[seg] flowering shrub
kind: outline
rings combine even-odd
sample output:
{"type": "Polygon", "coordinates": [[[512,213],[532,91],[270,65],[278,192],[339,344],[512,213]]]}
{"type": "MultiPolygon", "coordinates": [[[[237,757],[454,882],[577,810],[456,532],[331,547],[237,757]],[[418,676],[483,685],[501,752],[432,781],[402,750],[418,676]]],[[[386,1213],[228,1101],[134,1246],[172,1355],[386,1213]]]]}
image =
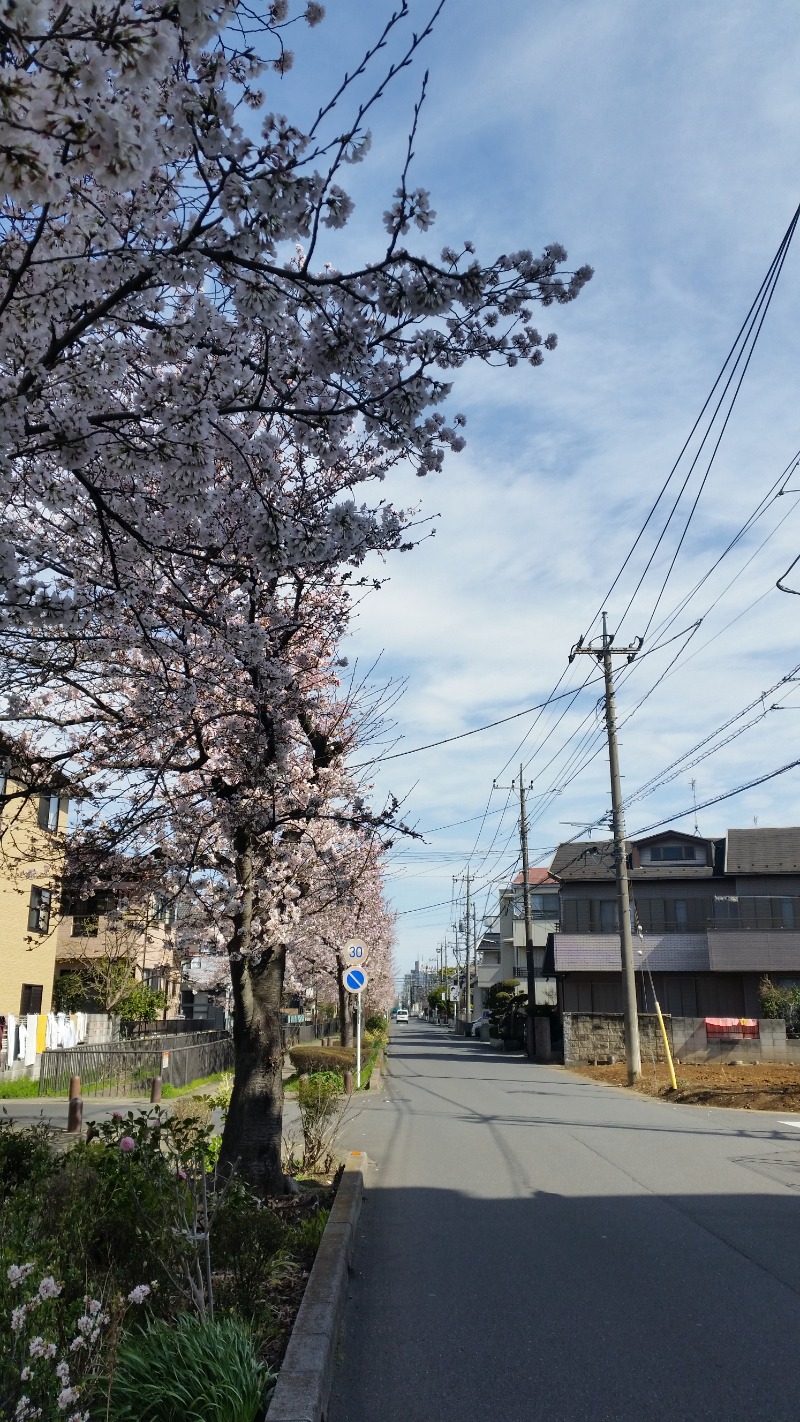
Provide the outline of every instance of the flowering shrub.
{"type": "Polygon", "coordinates": [[[63,1307],[64,1284],[49,1273],[43,1274],[35,1288],[36,1264],[29,1262],[22,1265],[11,1264],[5,1273],[12,1290],[20,1290],[20,1299],[9,1318],[12,1338],[11,1361],[19,1379],[15,1397],[2,1400],[14,1406],[14,1422],[24,1422],[28,1419],[62,1419],[66,1422],[90,1422],[90,1412],[83,1407],[103,1386],[125,1315],[131,1305],[141,1305],[151,1293],[151,1286],[140,1283],[125,1298],[119,1294],[107,1301],[84,1294],[80,1310],[63,1307]]]}
{"type": "MultiPolygon", "coordinates": [[[[146,1317],[162,1320],[166,1331],[189,1309],[200,1324],[238,1322],[244,1351],[274,1363],[312,1251],[314,1231],[299,1231],[234,1175],[221,1178],[215,1162],[217,1137],[195,1120],[173,1121],[159,1110],[121,1114],[95,1130],[93,1139],[57,1156],[48,1146],[47,1133],[8,1126],[0,1135],[0,1195],[5,1195],[0,1221],[0,1417],[5,1422],[87,1422],[107,1422],[108,1390],[122,1346],[137,1336],[146,1317]]],[[[215,1355],[214,1328],[206,1337],[208,1356],[215,1355]]]]}

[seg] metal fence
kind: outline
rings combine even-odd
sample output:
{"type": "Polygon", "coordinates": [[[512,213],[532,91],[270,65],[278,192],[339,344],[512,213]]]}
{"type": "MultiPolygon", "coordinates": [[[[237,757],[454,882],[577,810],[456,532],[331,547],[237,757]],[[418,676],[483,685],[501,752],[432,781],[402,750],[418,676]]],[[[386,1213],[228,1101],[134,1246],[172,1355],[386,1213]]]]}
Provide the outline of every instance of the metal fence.
{"type": "Polygon", "coordinates": [[[312,1042],[318,1040],[329,1042],[333,1039],[338,1038],[339,1032],[339,1021],[335,1019],[319,1019],[316,1023],[312,1021],[299,1024],[285,1023],[282,1030],[283,1044],[285,1050],[295,1045],[312,1042]]]}
{"type": "Polygon", "coordinates": [[[148,1096],[152,1077],[159,1076],[175,1087],[185,1087],[194,1080],[233,1068],[233,1042],[229,1034],[203,1032],[175,1037],[165,1037],[121,1044],[103,1044],[45,1051],[42,1055],[39,1082],[39,1095],[66,1095],[72,1075],[81,1077],[81,1095],[148,1096]]]}

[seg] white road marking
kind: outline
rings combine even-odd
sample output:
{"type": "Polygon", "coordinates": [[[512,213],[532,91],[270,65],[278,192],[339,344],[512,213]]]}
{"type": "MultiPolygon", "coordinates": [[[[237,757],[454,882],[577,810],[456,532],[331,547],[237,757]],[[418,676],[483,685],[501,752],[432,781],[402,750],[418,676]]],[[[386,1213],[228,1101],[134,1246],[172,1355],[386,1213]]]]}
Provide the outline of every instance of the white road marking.
{"type": "Polygon", "coordinates": [[[800,1122],[796,1121],[781,1121],[778,1123],[786,1126],[790,1126],[796,1129],[800,1129],[800,1122]]]}

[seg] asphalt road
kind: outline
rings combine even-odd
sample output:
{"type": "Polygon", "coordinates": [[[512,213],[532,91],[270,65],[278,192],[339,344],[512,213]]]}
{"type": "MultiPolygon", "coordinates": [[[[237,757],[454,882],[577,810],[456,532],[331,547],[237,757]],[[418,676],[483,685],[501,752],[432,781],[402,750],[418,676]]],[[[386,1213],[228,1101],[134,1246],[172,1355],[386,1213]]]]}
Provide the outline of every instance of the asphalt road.
{"type": "Polygon", "coordinates": [[[800,1117],[670,1105],[496,1053],[486,1045],[455,1039],[440,1028],[416,1023],[393,1028],[389,1074],[383,1095],[369,1098],[349,1120],[346,1147],[365,1149],[374,1163],[361,1218],[343,1340],[327,1422],[640,1422],[710,1418],[733,1422],[797,1422],[800,1398],[800,1117]]]}

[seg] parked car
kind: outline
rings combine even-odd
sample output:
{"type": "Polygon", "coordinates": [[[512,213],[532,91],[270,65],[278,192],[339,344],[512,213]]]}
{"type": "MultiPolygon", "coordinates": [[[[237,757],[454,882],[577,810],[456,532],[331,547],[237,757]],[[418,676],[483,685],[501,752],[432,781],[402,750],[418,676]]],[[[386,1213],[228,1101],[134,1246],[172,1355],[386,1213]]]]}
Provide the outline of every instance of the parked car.
{"type": "Polygon", "coordinates": [[[409,1023],[409,1012],[405,1009],[398,1009],[395,1019],[397,1023],[409,1023]]]}

